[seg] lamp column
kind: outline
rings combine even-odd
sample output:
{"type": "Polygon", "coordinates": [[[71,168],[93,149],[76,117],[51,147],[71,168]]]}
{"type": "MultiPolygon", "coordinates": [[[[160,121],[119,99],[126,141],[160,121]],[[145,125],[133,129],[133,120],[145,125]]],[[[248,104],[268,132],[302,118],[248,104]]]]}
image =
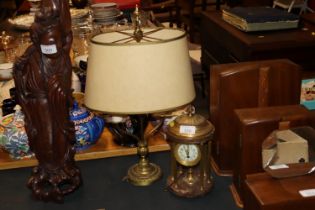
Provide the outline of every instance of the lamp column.
{"type": "MultiPolygon", "coordinates": [[[[137,186],[145,186],[149,185],[160,178],[162,174],[159,166],[155,164],[149,162],[148,157],[149,150],[148,147],[148,139],[150,135],[146,135],[145,132],[146,129],[148,124],[148,115],[142,114],[137,116],[139,117],[138,118],[140,126],[140,136],[138,137],[138,141],[137,154],[138,154],[140,158],[139,163],[136,164],[130,167],[128,171],[128,181],[133,184],[137,186]]],[[[160,127],[159,125],[152,130],[151,130],[150,134],[154,133],[154,131],[158,129],[160,127]]]]}

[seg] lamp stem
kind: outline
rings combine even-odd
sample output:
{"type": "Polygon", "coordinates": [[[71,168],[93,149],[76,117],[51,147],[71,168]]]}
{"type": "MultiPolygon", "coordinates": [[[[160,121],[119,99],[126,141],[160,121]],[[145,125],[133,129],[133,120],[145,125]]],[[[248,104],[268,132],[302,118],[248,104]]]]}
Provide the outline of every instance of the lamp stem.
{"type": "MultiPolygon", "coordinates": [[[[148,135],[145,135],[145,131],[148,124],[148,115],[138,115],[138,119],[140,126],[139,140],[137,150],[137,152],[140,158],[139,163],[136,164],[130,167],[128,171],[128,178],[129,182],[137,186],[145,186],[149,185],[161,177],[162,173],[160,167],[154,164],[149,162],[148,155],[149,152],[148,145],[147,141],[148,135]]],[[[156,126],[153,130],[157,130],[156,126]]],[[[155,132],[151,131],[150,134],[154,133],[155,132]]]]}
{"type": "Polygon", "coordinates": [[[148,158],[148,154],[149,152],[147,140],[145,137],[145,131],[148,124],[148,116],[146,115],[138,115],[138,119],[140,126],[140,136],[137,149],[137,154],[140,156],[139,165],[143,170],[149,163],[148,158]]]}

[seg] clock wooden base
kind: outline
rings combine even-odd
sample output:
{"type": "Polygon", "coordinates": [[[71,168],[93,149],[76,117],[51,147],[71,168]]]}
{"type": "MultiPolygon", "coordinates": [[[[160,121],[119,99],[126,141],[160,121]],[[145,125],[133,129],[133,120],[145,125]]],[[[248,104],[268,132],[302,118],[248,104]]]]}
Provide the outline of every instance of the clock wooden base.
{"type": "Polygon", "coordinates": [[[211,176],[201,177],[200,174],[200,170],[192,169],[192,173],[191,174],[187,171],[183,172],[182,173],[177,176],[179,177],[174,178],[171,176],[168,177],[167,182],[168,190],[177,196],[191,198],[202,196],[206,194],[212,189],[213,183],[212,178],[211,176]]]}

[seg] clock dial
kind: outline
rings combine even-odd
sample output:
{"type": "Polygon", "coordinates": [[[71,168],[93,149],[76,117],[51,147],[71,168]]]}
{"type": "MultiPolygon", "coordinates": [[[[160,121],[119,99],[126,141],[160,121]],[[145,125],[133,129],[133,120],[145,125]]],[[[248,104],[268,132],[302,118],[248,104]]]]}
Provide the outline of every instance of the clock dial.
{"type": "Polygon", "coordinates": [[[175,157],[177,161],[181,164],[185,166],[193,166],[197,164],[200,160],[201,156],[199,147],[197,145],[191,144],[179,144],[175,146],[175,157]]]}

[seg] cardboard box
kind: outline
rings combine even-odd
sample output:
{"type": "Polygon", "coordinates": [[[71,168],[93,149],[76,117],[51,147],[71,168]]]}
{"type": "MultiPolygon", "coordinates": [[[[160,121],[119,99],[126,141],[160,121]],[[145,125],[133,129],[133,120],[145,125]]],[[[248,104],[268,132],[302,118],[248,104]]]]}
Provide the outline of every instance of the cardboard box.
{"type": "Polygon", "coordinates": [[[262,152],[263,164],[264,168],[268,165],[285,164],[305,162],[309,162],[308,142],[306,140],[290,130],[280,130],[282,131],[277,131],[273,134],[275,139],[275,144],[268,148],[264,148],[262,152]]]}

